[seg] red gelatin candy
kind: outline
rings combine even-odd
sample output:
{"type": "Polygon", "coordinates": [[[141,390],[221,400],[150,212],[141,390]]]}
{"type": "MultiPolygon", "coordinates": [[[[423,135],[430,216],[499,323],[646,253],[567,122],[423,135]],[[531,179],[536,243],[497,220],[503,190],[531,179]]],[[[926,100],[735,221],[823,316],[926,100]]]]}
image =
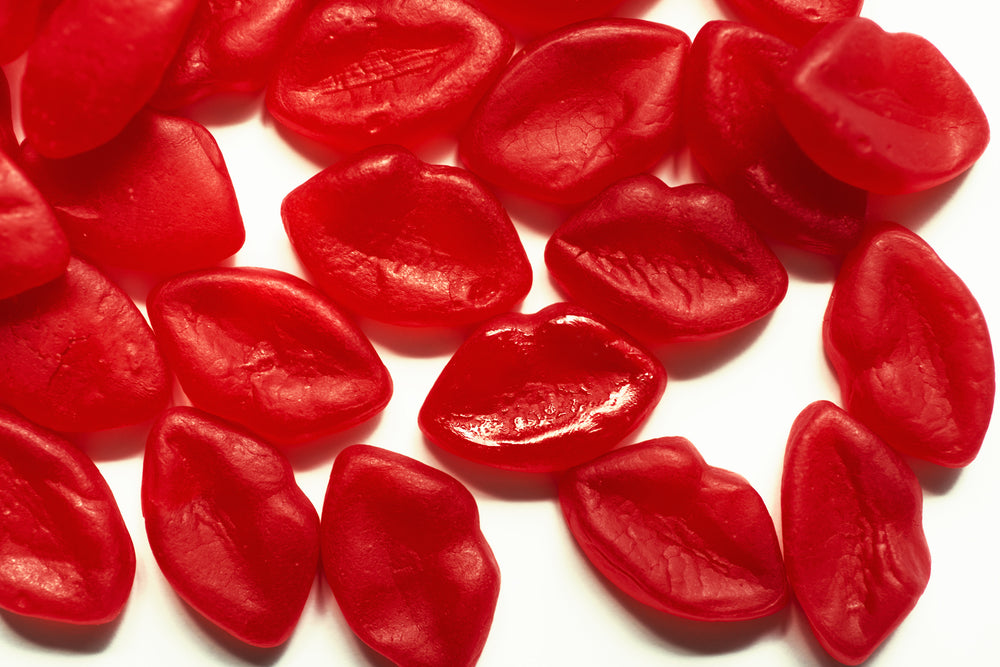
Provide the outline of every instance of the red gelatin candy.
{"type": "Polygon", "coordinates": [[[74,253],[102,266],[131,269],[166,275],[214,264],[237,252],[246,238],[237,199],[222,155],[210,132],[195,121],[143,111],[118,136],[94,150],[70,158],[55,160],[43,157],[29,141],[23,145],[22,162],[27,173],[51,205],[69,239],[74,253]]]}
{"type": "Polygon", "coordinates": [[[0,300],[7,298],[48,282],[62,275],[70,259],[69,243],[54,214],[42,196],[9,156],[0,151],[0,300]]]}
{"type": "Polygon", "coordinates": [[[62,0],[0,0],[0,64],[6,64],[18,58],[28,47],[34,39],[38,29],[55,7],[62,0]]]}
{"type": "Polygon", "coordinates": [[[0,409],[0,608],[22,615],[75,624],[101,624],[117,618],[131,592],[136,566],[134,547],[111,491],[97,467],[82,451],[67,441],[13,413],[0,409]]]}
{"type": "Polygon", "coordinates": [[[162,572],[178,595],[212,622],[244,642],[259,647],[277,646],[289,639],[315,581],[319,563],[319,517],[313,505],[297,485],[290,464],[281,452],[220,420],[192,408],[174,408],[164,413],[152,429],[145,452],[142,482],[142,508],[150,547],[162,572]]]}
{"type": "Polygon", "coordinates": [[[874,193],[899,194],[923,190],[953,179],[972,166],[990,142],[987,118],[971,89],[942,54],[928,40],[910,33],[887,33],[869,19],[853,18],[840,20],[821,30],[794,58],[787,73],[787,85],[775,102],[783,123],[808,156],[836,178],[874,193]]]}
{"type": "Polygon", "coordinates": [[[291,40],[313,4],[313,0],[215,0],[200,2],[183,41],[151,101],[152,105],[162,109],[175,109],[217,92],[250,92],[262,89],[270,76],[285,45],[291,40]]]}
{"type": "Polygon", "coordinates": [[[201,270],[184,274],[160,284],[148,298],[149,318],[184,392],[196,407],[242,425],[275,445],[293,445],[328,435],[362,422],[385,408],[393,388],[388,372],[367,338],[323,293],[293,275],[267,269],[242,267],[201,270]]]}
{"type": "Polygon", "coordinates": [[[867,207],[867,193],[830,176],[805,155],[783,125],[773,104],[781,75],[797,51],[784,41],[745,25],[726,21],[712,21],[704,25],[694,39],[685,69],[683,104],[685,132],[692,154],[716,185],[734,200],[739,210],[754,227],[771,238],[809,251],[841,255],[859,240],[867,207]]]}
{"type": "Polygon", "coordinates": [[[859,16],[864,0],[725,0],[729,5],[750,24],[797,46],[801,46],[826,25],[842,18],[859,16]]]}
{"type": "Polygon", "coordinates": [[[354,150],[381,143],[397,143],[412,147],[442,133],[456,129],[468,116],[473,106],[503,67],[513,51],[513,40],[505,30],[465,0],[372,0],[365,2],[325,0],[315,7],[296,38],[284,53],[267,91],[267,108],[281,124],[305,136],[341,150],[354,150]]]}
{"type": "Polygon", "coordinates": [[[567,304],[554,304],[532,315],[510,313],[487,322],[462,344],[438,377],[421,408],[418,420],[421,430],[436,445],[466,459],[499,468],[531,472],[559,471],[592,459],[620,442],[650,413],[665,389],[666,373],[659,361],[624,333],[601,322],[584,309],[567,304]]]}
{"type": "Polygon", "coordinates": [[[874,226],[858,246],[847,257],[836,280],[824,321],[823,336],[826,353],[839,378],[845,409],[899,452],[949,467],[967,466],[977,455],[989,425],[995,394],[995,367],[990,337],[981,308],[966,286],[919,236],[899,225],[884,223],[874,226]]]}
{"type": "Polygon", "coordinates": [[[152,418],[165,406],[170,394],[170,378],[150,327],[129,297],[95,268],[74,257],[62,277],[0,302],[0,404],[9,405],[36,423],[55,430],[69,432],[90,432],[138,423],[152,418]]]}
{"type": "Polygon", "coordinates": [[[527,294],[531,284],[531,267],[512,222],[498,201],[481,182],[466,170],[424,163],[402,147],[384,146],[366,150],[327,169],[292,191],[282,202],[281,215],[294,249],[319,286],[337,302],[365,316],[396,324],[423,326],[453,326],[477,322],[507,311],[527,294]]]}
{"type": "Polygon", "coordinates": [[[114,137],[150,99],[182,40],[198,0],[63,0],[43,26],[29,50],[22,83],[22,119],[26,137],[41,154],[51,158],[63,158],[93,149],[114,137]]]}
{"type": "Polygon", "coordinates": [[[782,536],[788,580],[819,642],[828,653],[843,664],[856,665],[864,661],[906,617],[926,587],[930,573],[930,556],[922,528],[922,494],[918,480],[902,458],[860,423],[831,403],[821,400],[805,408],[792,427],[785,454],[781,485],[782,536]]]}
{"type": "Polygon", "coordinates": [[[9,83],[4,72],[0,68],[0,153],[15,159],[19,154],[19,148],[13,125],[11,100],[9,83]]]}
{"type": "Polygon", "coordinates": [[[773,613],[787,604],[788,593],[784,567],[774,524],[760,496],[745,479],[734,473],[707,465],[693,445],[683,437],[661,438],[618,449],[568,471],[559,481],[559,500],[570,531],[591,563],[617,587],[644,604],[665,612],[697,620],[724,621],[753,619],[773,613]]]}
{"type": "Polygon", "coordinates": [[[667,26],[635,19],[596,19],[560,29],[527,46],[515,56],[491,91],[480,102],[461,138],[458,155],[471,170],[496,185],[523,196],[560,203],[576,203],[591,198],[610,183],[652,167],[677,139],[681,72],[690,41],[683,32],[667,26]]]}
{"type": "Polygon", "coordinates": [[[354,445],[342,451],[334,462],[322,512],[321,542],[323,570],[348,624],[363,642],[398,665],[414,667],[471,667],[477,660],[487,639],[499,593],[500,573],[492,552],[481,531],[476,501],[464,486],[449,475],[403,455],[367,445],[354,445]]]}
{"type": "Polygon", "coordinates": [[[624,0],[475,0],[475,4],[482,6],[486,12],[502,23],[530,35],[540,35],[562,26],[588,19],[604,16],[612,12],[624,0]]]}

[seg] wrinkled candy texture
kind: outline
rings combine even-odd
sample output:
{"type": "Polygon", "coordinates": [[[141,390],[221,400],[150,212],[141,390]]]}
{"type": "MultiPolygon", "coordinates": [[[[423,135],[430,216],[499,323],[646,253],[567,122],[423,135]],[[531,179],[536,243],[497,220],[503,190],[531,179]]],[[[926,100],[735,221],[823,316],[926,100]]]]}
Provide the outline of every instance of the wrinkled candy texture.
{"type": "Polygon", "coordinates": [[[858,15],[862,8],[863,0],[725,0],[725,4],[730,6],[750,24],[797,46],[801,46],[825,25],[837,20],[858,15]]]}
{"type": "Polygon", "coordinates": [[[867,206],[867,193],[833,178],[807,157],[784,127],[773,104],[780,77],[797,50],[791,45],[763,32],[735,22],[713,21],[706,23],[694,38],[685,70],[682,109],[687,140],[693,156],[715,184],[735,201],[740,211],[752,225],[768,237],[813,252],[841,255],[851,248],[860,237],[867,206]]]}
{"type": "Polygon", "coordinates": [[[73,444],[15,414],[0,408],[0,608],[23,615],[76,624],[101,624],[117,618],[130,594],[135,572],[135,551],[112,492],[94,463],[73,444]]]}
{"type": "Polygon", "coordinates": [[[476,663],[487,639],[499,593],[500,573],[492,552],[480,529],[478,509],[473,497],[461,483],[445,473],[397,453],[366,445],[353,445],[341,451],[334,463],[322,511],[321,542],[323,570],[348,624],[361,640],[398,665],[410,667],[470,667],[476,663]]]}
{"type": "Polygon", "coordinates": [[[322,292],[292,275],[268,269],[244,267],[211,269],[185,273],[158,285],[146,303],[150,320],[182,388],[195,407],[242,425],[275,445],[291,445],[306,442],[353,426],[377,414],[388,402],[393,388],[389,374],[368,339],[322,292]]]}
{"type": "Polygon", "coordinates": [[[472,333],[456,352],[436,380],[417,416],[420,428],[432,443],[467,460],[505,469],[534,472],[560,471],[596,457],[621,441],[650,413],[665,389],[666,373],[659,361],[623,331],[606,324],[578,306],[559,303],[529,315],[514,313],[494,318],[472,333]]]}
{"type": "Polygon", "coordinates": [[[920,237],[900,225],[885,223],[874,226],[846,260],[838,274],[824,320],[823,337],[826,353],[839,378],[845,409],[901,453],[950,467],[961,467],[971,462],[979,451],[989,424],[995,393],[995,367],[991,341],[983,313],[967,287],[920,237]]]}
{"type": "Polygon", "coordinates": [[[74,253],[102,267],[124,268],[164,275],[212,265],[239,251],[245,239],[244,227],[233,186],[222,155],[213,137],[203,126],[191,120],[143,111],[115,138],[93,150],[70,158],[55,160],[43,157],[29,141],[23,145],[22,162],[26,172],[53,208],[69,240],[74,253]]]}
{"type": "Polygon", "coordinates": [[[208,619],[242,641],[260,647],[277,646],[288,639],[298,621],[317,574],[319,562],[319,517],[314,507],[296,483],[290,463],[278,450],[227,423],[190,407],[166,410],[151,430],[144,457],[141,500],[149,544],[161,570],[177,594],[208,619]]]}
{"type": "Polygon", "coordinates": [[[930,556],[922,527],[922,493],[918,480],[902,458],[866,428],[832,403],[820,400],[804,409],[791,429],[785,455],[781,486],[782,539],[789,583],[822,647],[841,663],[853,665],[862,663],[906,617],[926,587],[930,573],[930,556]]]}
{"type": "Polygon", "coordinates": [[[114,137],[150,99],[183,37],[198,0],[62,0],[29,48],[22,83],[22,119],[25,136],[40,153],[51,158],[67,157],[95,148],[114,137]]]}
{"type": "Polygon", "coordinates": [[[621,180],[590,201],[552,234],[545,249],[545,262],[553,278],[573,300],[646,341],[661,342],[707,339],[731,332],[764,316],[778,305],[786,293],[789,278],[781,262],[737,212],[731,200],[716,189],[697,183],[672,188],[649,174],[621,180]]]}
{"type": "Polygon", "coordinates": [[[600,17],[611,13],[624,0],[473,0],[474,4],[480,5],[489,15],[518,32],[536,36],[566,25],[587,19],[600,17]]]}
{"type": "Polygon", "coordinates": [[[513,58],[494,87],[480,102],[460,139],[459,156],[469,169],[501,188],[526,197],[566,204],[585,201],[616,180],[650,169],[678,140],[681,72],[690,42],[685,33],[667,26],[636,19],[595,19],[554,31],[525,47],[513,58]]]}
{"type": "Polygon", "coordinates": [[[785,572],[774,524],[760,496],[745,479],[734,473],[707,465],[693,445],[682,437],[656,439],[618,449],[567,471],[559,481],[559,500],[570,531],[591,563],[620,589],[641,602],[662,611],[697,620],[713,621],[753,619],[770,614],[787,604],[788,594],[785,572]]]}
{"type": "Polygon", "coordinates": [[[16,59],[26,50],[36,34],[40,26],[61,0],[0,0],[0,64],[6,64],[16,59]]]}
{"type": "Polygon", "coordinates": [[[455,167],[426,164],[402,147],[384,146],[369,149],[330,167],[291,192],[282,203],[281,216],[295,251],[319,287],[340,304],[360,314],[397,325],[455,326],[480,321],[507,311],[527,294],[532,280],[531,268],[514,226],[496,197],[471,173],[455,167]]]}
{"type": "Polygon", "coordinates": [[[74,258],[60,278],[0,302],[0,404],[9,405],[36,423],[55,430],[69,432],[90,432],[142,422],[151,419],[165,406],[170,394],[170,378],[151,329],[128,296],[93,266],[74,258]]]}
{"type": "Polygon", "coordinates": [[[0,300],[53,280],[64,273],[70,257],[69,243],[53,212],[42,196],[12,159],[0,151],[0,300]]]}
{"type": "Polygon", "coordinates": [[[787,83],[775,101],[782,121],[806,154],[833,176],[858,187],[880,194],[900,194],[923,190],[948,181],[971,167],[989,143],[989,127],[984,111],[969,86],[938,49],[921,36],[905,33],[888,33],[866,18],[849,18],[828,25],[797,53],[786,72],[787,83]]]}
{"type": "Polygon", "coordinates": [[[175,109],[212,94],[223,92],[250,92],[262,89],[270,76],[283,48],[293,37],[313,5],[314,0],[213,0],[200,2],[183,41],[151,101],[152,106],[163,109],[175,109]]]}
{"type": "Polygon", "coordinates": [[[280,123],[305,136],[341,150],[351,151],[381,143],[397,143],[413,148],[441,134],[456,130],[467,118],[476,101],[497,76],[514,50],[513,39],[502,27],[465,0],[325,0],[316,6],[296,38],[284,52],[267,92],[267,108],[280,123]]]}

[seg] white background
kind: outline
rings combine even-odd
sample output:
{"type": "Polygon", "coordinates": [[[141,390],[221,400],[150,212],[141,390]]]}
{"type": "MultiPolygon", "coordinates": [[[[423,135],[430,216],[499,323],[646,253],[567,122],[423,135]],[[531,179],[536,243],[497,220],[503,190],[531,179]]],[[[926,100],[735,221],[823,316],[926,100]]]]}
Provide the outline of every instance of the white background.
{"type": "MultiPolygon", "coordinates": [[[[435,449],[419,434],[415,419],[425,393],[463,336],[461,332],[408,330],[362,321],[395,380],[395,393],[385,412],[368,423],[295,452],[292,459],[300,486],[320,508],[333,458],[345,446],[359,441],[392,449],[448,471],[468,486],[479,502],[483,528],[502,570],[502,588],[492,630],[479,663],[482,667],[542,666],[763,665],[770,667],[833,664],[812,637],[795,604],[768,618],[749,622],[713,624],[684,621],[640,607],[608,586],[584,560],[562,523],[549,476],[516,475],[467,464],[435,449]]],[[[780,468],[788,429],[801,408],[817,399],[839,400],[837,386],[821,350],[820,325],[835,270],[829,260],[781,250],[792,279],[787,297],[771,317],[718,342],[657,348],[670,377],[664,397],[647,422],[626,442],[670,435],[686,436],[711,464],[738,472],[751,481],[778,522],[780,468]]],[[[147,546],[139,505],[141,455],[146,426],[90,437],[85,443],[114,490],[137,550],[137,575],[130,600],[118,622],[95,628],[65,627],[0,613],[0,660],[5,665],[60,665],[82,660],[95,664],[387,665],[386,661],[359,643],[348,630],[324,581],[318,577],[297,630],[287,645],[265,651],[244,646],[204,621],[177,599],[160,574],[147,546]]],[[[915,463],[925,494],[924,524],[934,563],[929,586],[913,612],[867,664],[874,665],[992,665],[1000,654],[1000,583],[997,530],[1000,505],[1000,438],[993,428],[977,460],[961,472],[915,463]]],[[[279,215],[281,197],[340,156],[274,126],[258,95],[198,105],[193,114],[215,134],[227,161],[247,225],[247,243],[233,263],[277,268],[303,275],[285,238],[279,215]]],[[[891,219],[915,229],[970,286],[994,331],[1000,331],[1000,292],[996,287],[1000,184],[1000,149],[994,144],[970,172],[953,182],[921,194],[872,200],[873,217],[891,219]]],[[[930,39],[967,79],[996,127],[1000,127],[995,21],[983,15],[983,0],[869,0],[861,12],[888,30],[916,32],[930,39]]],[[[562,217],[546,208],[508,202],[535,270],[534,286],[520,309],[532,313],[560,298],[546,276],[542,256],[545,239],[562,217]]],[[[706,20],[733,17],[714,0],[627,1],[619,14],[644,17],[677,27],[693,37],[706,20]]],[[[672,185],[698,178],[685,155],[668,157],[655,173],[672,185]]],[[[445,142],[421,154],[428,161],[454,162],[454,143],[445,142]]],[[[129,279],[127,289],[141,302],[149,285],[129,279]]],[[[6,70],[16,82],[21,62],[6,70]]]]}

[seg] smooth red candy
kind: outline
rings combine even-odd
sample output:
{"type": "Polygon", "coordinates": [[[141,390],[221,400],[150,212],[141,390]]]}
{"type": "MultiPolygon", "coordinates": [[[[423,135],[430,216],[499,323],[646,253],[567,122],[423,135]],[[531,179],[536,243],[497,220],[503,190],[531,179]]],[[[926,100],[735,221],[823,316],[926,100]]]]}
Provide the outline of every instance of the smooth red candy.
{"type": "Polygon", "coordinates": [[[465,0],[371,0],[364,2],[326,0],[317,5],[294,41],[286,50],[269,85],[266,101],[268,109],[280,123],[303,135],[341,150],[355,150],[381,143],[397,143],[413,147],[437,135],[454,130],[465,121],[475,103],[499,73],[513,51],[513,38],[501,27],[465,0]]]}
{"type": "Polygon", "coordinates": [[[830,402],[819,401],[806,407],[796,420],[789,435],[781,482],[782,537],[788,580],[821,646],[837,660],[854,666],[866,660],[910,612],[925,588],[930,574],[930,556],[922,527],[922,493],[918,480],[902,458],[865,427],[830,402]]]}
{"type": "Polygon", "coordinates": [[[685,69],[683,104],[684,126],[691,153],[716,185],[735,201],[739,210],[753,226],[769,237],[809,251],[841,255],[860,239],[867,206],[867,193],[833,178],[807,157],[784,127],[773,104],[781,75],[797,51],[784,41],[750,27],[735,22],[712,21],[705,24],[694,39],[685,69]]]}
{"type": "Polygon", "coordinates": [[[69,243],[54,214],[42,196],[12,159],[0,150],[0,301],[59,277],[65,270],[70,258],[69,243]]]}
{"type": "Polygon", "coordinates": [[[22,82],[22,119],[25,136],[40,153],[51,158],[68,157],[97,147],[118,134],[151,97],[183,38],[198,0],[63,0],[43,26],[29,50],[22,82]]]}
{"type": "Polygon", "coordinates": [[[545,263],[557,283],[575,301],[646,341],[667,342],[714,338],[737,329],[768,314],[781,302],[787,290],[788,274],[778,259],[740,215],[726,195],[702,183],[670,187],[650,174],[623,179],[590,201],[552,234],[545,249],[545,263]]]}
{"type": "Polygon", "coordinates": [[[624,0],[475,0],[475,4],[482,6],[486,12],[502,23],[530,35],[540,35],[562,26],[588,19],[604,16],[612,12],[624,0]]]}
{"type": "Polygon", "coordinates": [[[334,463],[322,511],[321,544],[324,573],[348,624],[363,642],[398,665],[413,667],[471,667],[477,661],[487,639],[499,593],[500,575],[495,558],[480,528],[478,510],[474,498],[460,482],[445,473],[397,453],[365,445],[354,445],[340,452],[334,463]]]}
{"type": "Polygon", "coordinates": [[[471,461],[505,469],[535,472],[564,470],[600,455],[625,438],[651,411],[665,390],[666,373],[659,361],[618,328],[607,325],[580,307],[559,303],[529,315],[514,313],[495,318],[478,329],[462,344],[439,375],[419,412],[419,427],[435,445],[471,461]]]}
{"type": "Polygon", "coordinates": [[[160,284],[150,295],[147,305],[150,320],[184,392],[196,407],[242,425],[269,442],[282,446],[306,442],[356,425],[382,410],[391,397],[392,385],[389,374],[370,342],[327,296],[301,279],[282,272],[258,268],[243,267],[210,269],[186,273],[160,284]]]}
{"type": "Polygon", "coordinates": [[[212,622],[244,642],[261,647],[276,646],[286,641],[294,630],[317,575],[319,560],[319,517],[313,505],[297,485],[290,463],[278,450],[231,425],[192,408],[173,408],[164,413],[153,427],[145,451],[141,493],[143,514],[150,546],[161,571],[179,596],[212,622]]]}
{"type": "Polygon", "coordinates": [[[0,153],[10,157],[16,157],[19,153],[18,141],[13,126],[12,109],[9,84],[5,73],[0,68],[0,153]]]}
{"type": "Polygon", "coordinates": [[[843,18],[857,16],[861,10],[864,0],[725,0],[729,5],[750,24],[797,46],[801,46],[825,25],[843,18]]]}
{"type": "Polygon", "coordinates": [[[54,210],[69,239],[74,253],[102,266],[131,269],[166,275],[213,265],[238,251],[245,240],[244,226],[230,176],[218,146],[209,131],[195,121],[143,111],[116,138],[89,152],[59,160],[44,158],[29,141],[23,145],[23,167],[54,210]]]}
{"type": "Polygon", "coordinates": [[[340,304],[360,314],[394,324],[425,326],[454,326],[480,321],[507,311],[527,294],[532,280],[531,267],[512,222],[494,195],[473,174],[455,167],[426,164],[402,147],[380,146],[362,152],[328,168],[291,192],[282,203],[281,216],[295,251],[320,288],[340,304]]]}
{"type": "Polygon", "coordinates": [[[570,531],[591,563],[616,586],[640,602],[662,611],[695,620],[718,621],[753,619],[773,613],[787,604],[788,594],[783,562],[774,524],[760,496],[741,475],[707,465],[697,450],[683,437],[658,438],[616,450],[569,470],[559,481],[559,500],[570,531]]]}
{"type": "Polygon", "coordinates": [[[6,64],[18,58],[28,47],[34,39],[40,26],[61,0],[0,0],[0,64],[6,64]]]}
{"type": "Polygon", "coordinates": [[[839,378],[845,409],[899,452],[950,467],[967,466],[978,454],[990,421],[995,395],[995,367],[990,337],[982,310],[966,286],[920,237],[899,225],[884,223],[874,226],[854,251],[848,255],[835,282],[824,320],[823,337],[826,353],[839,378]]]}
{"type": "Polygon", "coordinates": [[[270,76],[285,45],[291,40],[313,4],[314,0],[214,0],[200,2],[183,41],[151,101],[152,105],[162,109],[175,109],[218,92],[252,92],[262,89],[270,76]]]}
{"type": "Polygon", "coordinates": [[[61,277],[0,302],[0,404],[9,405],[36,423],[55,430],[69,432],[90,432],[138,423],[152,418],[165,406],[170,395],[170,378],[151,329],[129,296],[93,267],[74,257],[61,277]]]}
{"type": "Polygon", "coordinates": [[[775,102],[783,123],[808,156],[833,176],[857,187],[881,194],[900,194],[927,189],[954,178],[972,166],[989,143],[989,123],[973,91],[937,48],[920,36],[907,33],[888,33],[866,18],[850,18],[828,25],[803,47],[789,65],[786,86],[775,102]]]}
{"type": "Polygon", "coordinates": [[[480,102],[462,135],[459,147],[460,158],[471,170],[501,188],[527,197],[560,203],[578,203],[594,196],[603,188],[624,177],[642,172],[653,166],[677,140],[681,73],[690,41],[683,32],[667,26],[636,19],[595,19],[557,30],[524,48],[514,57],[492,90],[480,102]]]}
{"type": "Polygon", "coordinates": [[[119,615],[130,593],[135,573],[135,549],[111,491],[97,467],[83,452],[69,442],[15,414],[0,408],[0,608],[23,615],[76,624],[97,624],[109,622],[119,615]]]}

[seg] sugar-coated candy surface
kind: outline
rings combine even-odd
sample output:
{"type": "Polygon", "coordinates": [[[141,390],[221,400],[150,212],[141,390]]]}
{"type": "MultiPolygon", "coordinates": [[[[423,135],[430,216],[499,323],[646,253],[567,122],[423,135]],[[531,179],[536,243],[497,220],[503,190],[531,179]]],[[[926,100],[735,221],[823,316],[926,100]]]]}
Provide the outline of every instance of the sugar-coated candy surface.
{"type": "Polygon", "coordinates": [[[29,140],[22,147],[22,162],[27,173],[50,204],[69,239],[73,252],[99,265],[165,274],[209,266],[234,254],[244,243],[245,234],[240,209],[224,159],[211,133],[195,121],[143,110],[114,138],[92,151],[59,160],[45,158],[29,140]]]}
{"type": "Polygon", "coordinates": [[[750,24],[775,35],[788,42],[800,46],[827,24],[843,18],[857,16],[862,10],[863,0],[723,0],[750,24]]]}
{"type": "Polygon", "coordinates": [[[471,170],[501,188],[531,198],[561,203],[578,203],[590,198],[618,179],[650,169],[678,139],[681,70],[691,40],[684,33],[669,26],[636,19],[595,19],[559,29],[526,46],[513,58],[493,88],[483,97],[462,135],[459,147],[460,158],[471,170]]]}
{"type": "Polygon", "coordinates": [[[697,183],[672,188],[649,174],[619,180],[583,207],[553,233],[545,249],[545,262],[556,282],[577,302],[642,339],[653,342],[708,339],[736,330],[764,316],[778,305],[787,291],[788,275],[778,259],[737,212],[731,200],[716,189],[697,183]]]}
{"type": "Polygon", "coordinates": [[[620,448],[567,471],[559,481],[559,501],[570,530],[589,561],[621,590],[655,609],[692,619],[712,621],[753,619],[773,613],[787,604],[788,594],[783,561],[773,521],[758,493],[740,475],[707,465],[698,451],[683,437],[656,439],[620,448]]]}
{"type": "Polygon", "coordinates": [[[277,449],[228,423],[192,408],[171,408],[160,416],[149,435],[144,457],[141,498],[147,538],[160,569],[178,595],[211,621],[245,643],[262,647],[276,646],[286,641],[294,629],[316,578],[319,562],[319,517],[313,505],[297,485],[290,462],[277,449]]]}
{"type": "Polygon", "coordinates": [[[839,20],[823,29],[798,52],[788,68],[786,85],[776,102],[783,123],[808,156],[836,178],[869,191],[884,194],[899,194],[923,190],[950,180],[971,167],[989,143],[989,128],[985,113],[967,83],[935,46],[918,34],[886,32],[871,20],[857,17],[839,20]]]}
{"type": "Polygon", "coordinates": [[[435,444],[468,460],[504,469],[537,472],[562,470],[593,458],[617,444],[649,414],[665,389],[667,375],[659,361],[617,327],[609,326],[580,307],[558,302],[534,314],[511,313],[492,319],[470,335],[441,372],[422,405],[418,419],[421,430],[435,444]]]}
{"type": "Polygon", "coordinates": [[[6,409],[0,408],[0,608],[17,614],[73,624],[102,624],[117,618],[130,594],[136,567],[134,547],[110,488],[94,463],[77,447],[51,432],[6,409]]]}
{"type": "Polygon", "coordinates": [[[410,148],[442,133],[455,130],[464,122],[476,101],[500,71],[514,49],[513,39],[502,27],[465,0],[324,0],[316,5],[298,35],[285,51],[267,91],[267,108],[281,124],[301,134],[341,150],[354,150],[382,143],[399,143],[410,148]]]}
{"type": "Polygon", "coordinates": [[[479,514],[475,499],[459,481],[445,473],[401,454],[366,445],[353,445],[343,450],[334,462],[322,510],[321,542],[323,571],[349,626],[362,641],[398,665],[410,667],[470,667],[475,664],[487,640],[499,594],[501,572],[479,525],[479,514]]]}
{"type": "Polygon", "coordinates": [[[797,50],[784,41],[746,25],[727,21],[706,22],[693,41],[684,76],[683,114],[686,137],[692,154],[714,183],[735,201],[739,210],[753,226],[772,239],[807,250],[827,254],[843,254],[859,240],[866,211],[867,193],[832,177],[805,155],[783,125],[773,104],[781,78],[797,50]]]}
{"type": "Polygon", "coordinates": [[[405,325],[450,326],[472,323],[506,312],[528,292],[531,284],[531,268],[515,228],[497,198],[472,173],[451,166],[427,164],[402,147],[382,146],[366,150],[331,166],[291,192],[282,202],[281,216],[294,249],[318,285],[338,303],[358,313],[386,322],[405,325]]]}
{"type": "Polygon", "coordinates": [[[186,273],[161,283],[150,296],[147,305],[149,316],[169,363],[189,399],[196,407],[242,425],[275,445],[281,446],[302,443],[353,426],[375,415],[387,405],[393,388],[389,374],[370,342],[327,296],[301,279],[283,272],[249,267],[207,269],[186,273]]]}
{"type": "Polygon", "coordinates": [[[152,331],[138,309],[126,294],[97,269],[74,257],[61,277],[0,302],[0,390],[0,404],[6,404],[40,425],[59,431],[88,432],[135,424],[152,418],[166,405],[170,391],[170,379],[152,331]]]}
{"type": "Polygon", "coordinates": [[[95,148],[114,137],[149,100],[180,43],[197,4],[197,0],[63,0],[43,26],[28,51],[22,86],[22,107],[24,134],[40,153],[51,158],[67,157],[95,148]]]}
{"type": "Polygon", "coordinates": [[[989,331],[979,304],[963,282],[920,237],[903,227],[889,222],[873,226],[855,250],[849,254],[837,277],[824,320],[823,337],[826,353],[839,378],[845,409],[894,448],[905,454],[950,467],[969,465],[980,450],[991,416],[995,394],[995,366],[989,331]]]}
{"type": "Polygon", "coordinates": [[[786,448],[781,486],[782,538],[789,582],[820,644],[835,659],[850,666],[864,662],[912,610],[926,586],[930,575],[930,555],[922,527],[922,493],[919,481],[903,459],[863,425],[830,402],[818,401],[805,408],[793,423],[786,448]]]}
{"type": "Polygon", "coordinates": [[[580,21],[606,15],[623,3],[623,0],[472,0],[479,5],[489,14],[504,24],[518,31],[537,36],[556,28],[580,21]]]}

